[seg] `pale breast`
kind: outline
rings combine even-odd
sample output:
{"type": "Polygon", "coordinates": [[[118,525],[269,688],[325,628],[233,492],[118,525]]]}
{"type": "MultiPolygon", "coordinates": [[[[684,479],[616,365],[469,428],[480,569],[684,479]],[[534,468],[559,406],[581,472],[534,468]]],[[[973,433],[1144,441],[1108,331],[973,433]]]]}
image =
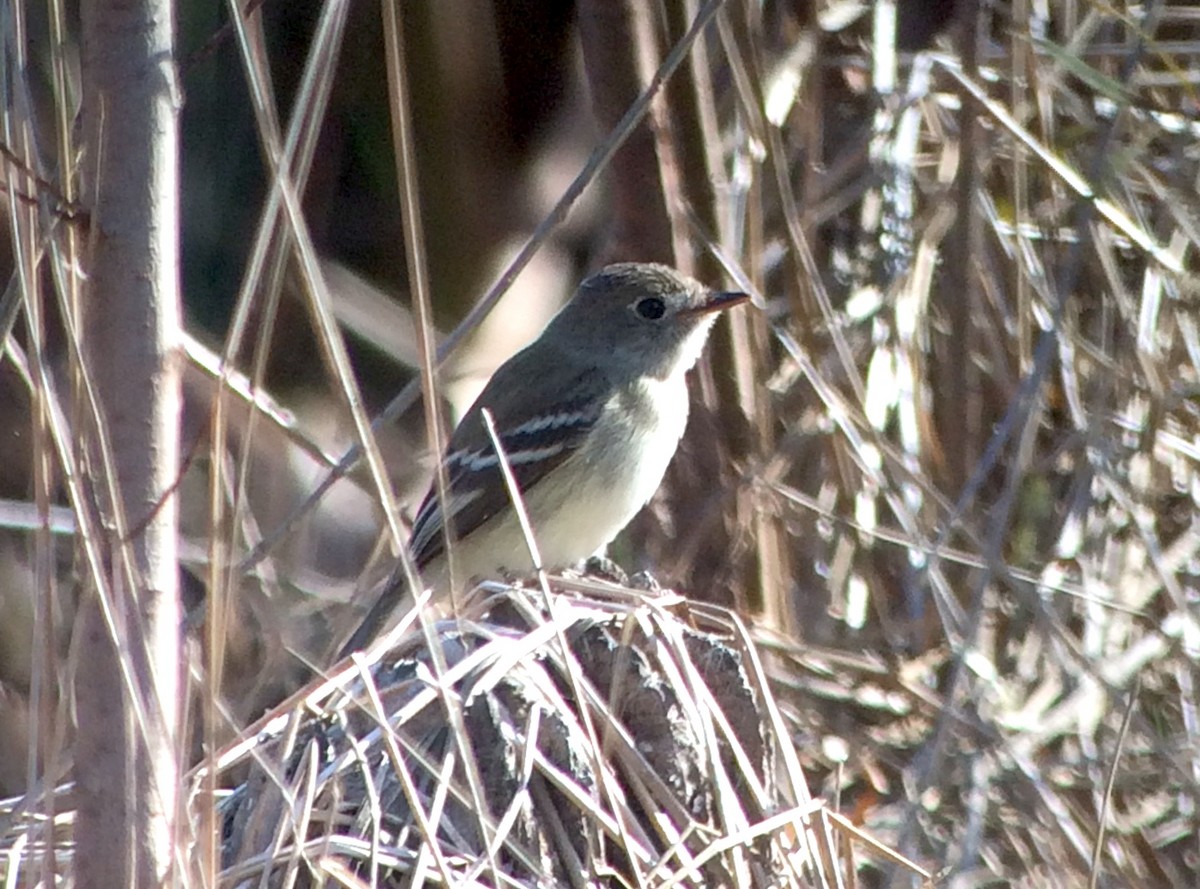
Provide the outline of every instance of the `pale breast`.
{"type": "Polygon", "coordinates": [[[540,514],[554,517],[536,530],[546,564],[565,565],[587,558],[609,543],[656,492],[686,426],[688,405],[686,385],[681,377],[669,381],[644,380],[614,396],[622,410],[606,410],[584,447],[570,460],[584,471],[572,473],[578,482],[568,488],[550,491],[540,514]]]}
{"type": "MultiPolygon", "coordinates": [[[[598,552],[619,533],[656,492],[686,426],[688,406],[686,385],[681,374],[677,379],[641,381],[613,397],[620,400],[619,411],[606,410],[584,445],[566,461],[525,495],[526,510],[530,516],[543,564],[550,569],[570,566],[598,552]]],[[[456,546],[456,575],[461,579],[495,574],[503,569],[522,573],[531,567],[528,549],[514,514],[507,509],[456,546]]],[[[435,574],[444,565],[432,566],[435,574]]]]}

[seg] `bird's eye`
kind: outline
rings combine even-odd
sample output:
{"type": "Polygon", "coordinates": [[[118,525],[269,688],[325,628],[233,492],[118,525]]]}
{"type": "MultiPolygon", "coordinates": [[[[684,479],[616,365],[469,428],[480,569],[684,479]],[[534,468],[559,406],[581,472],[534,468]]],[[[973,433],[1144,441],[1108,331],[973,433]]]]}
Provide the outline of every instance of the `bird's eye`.
{"type": "Polygon", "coordinates": [[[639,317],[648,320],[657,320],[662,318],[666,312],[666,306],[663,300],[657,297],[648,297],[638,301],[634,306],[634,310],[639,317]]]}

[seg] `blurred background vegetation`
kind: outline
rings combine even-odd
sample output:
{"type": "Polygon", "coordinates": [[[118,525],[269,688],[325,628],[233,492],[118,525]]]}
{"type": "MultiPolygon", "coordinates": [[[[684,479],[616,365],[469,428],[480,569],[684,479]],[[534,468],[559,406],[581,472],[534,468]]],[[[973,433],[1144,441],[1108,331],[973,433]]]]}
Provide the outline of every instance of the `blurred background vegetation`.
{"type": "MultiPolygon", "coordinates": [[[[954,868],[951,885],[1086,885],[1196,885],[1200,760],[1196,681],[1200,646],[1200,350],[1195,269],[1200,229],[1200,17],[1190,4],[1035,0],[728,2],[713,19],[626,144],[542,241],[493,314],[450,355],[441,380],[451,421],[501,361],[532,337],[584,273],[611,259],[668,260],[711,284],[753,288],[762,310],[723,324],[693,382],[693,424],[663,492],[617,545],[619,560],[689,594],[751,614],[767,646],[814,789],[910,856],[954,868]]],[[[366,411],[374,417],[419,372],[394,144],[397,115],[378,3],[317,0],[249,2],[240,36],[224,3],[179,2],[179,97],[183,119],[182,284],[190,346],[182,476],[188,603],[196,632],[214,595],[228,603],[220,737],[229,738],[312,674],[391,560],[377,487],[359,466],[266,549],[260,549],[355,441],[346,378],[312,321],[318,300],[335,312],[366,411]],[[306,239],[264,211],[273,189],[269,120],[310,122],[314,135],[300,188],[306,239]],[[215,377],[203,368],[205,348],[226,357],[273,409],[257,415],[231,395],[227,452],[212,454],[215,377]],[[228,510],[214,529],[208,488],[214,459],[230,461],[218,495],[228,510]],[[263,62],[264,104],[248,88],[249,58],[263,62]],[[209,565],[213,535],[229,545],[228,565],[209,565]],[[260,240],[269,244],[265,274],[250,266],[260,240]],[[323,284],[307,283],[303,259],[320,268],[323,284]]],[[[437,338],[449,335],[518,254],[707,3],[441,0],[400,4],[424,244],[437,338]]],[[[0,364],[0,744],[0,795],[23,791],[29,750],[64,771],[71,730],[60,700],[40,716],[30,711],[33,596],[51,603],[60,677],[68,671],[75,582],[69,535],[57,537],[57,582],[41,574],[20,506],[34,501],[30,380],[9,352],[0,364]]],[[[8,200],[40,201],[49,238],[80,222],[55,203],[63,163],[56,162],[54,62],[76,50],[51,44],[44,7],[21,6],[28,67],[13,68],[18,22],[4,18],[10,70],[6,133],[30,133],[5,153],[8,200]]],[[[410,507],[428,481],[420,405],[376,431],[397,501],[410,507]]],[[[23,298],[59,313],[50,260],[35,291],[5,297],[13,344],[29,349],[23,298]]],[[[68,404],[64,331],[51,321],[46,349],[68,404]]],[[[15,251],[33,249],[6,217],[0,268],[12,277],[15,251]]],[[[70,511],[58,485],[43,493],[70,511]]]]}

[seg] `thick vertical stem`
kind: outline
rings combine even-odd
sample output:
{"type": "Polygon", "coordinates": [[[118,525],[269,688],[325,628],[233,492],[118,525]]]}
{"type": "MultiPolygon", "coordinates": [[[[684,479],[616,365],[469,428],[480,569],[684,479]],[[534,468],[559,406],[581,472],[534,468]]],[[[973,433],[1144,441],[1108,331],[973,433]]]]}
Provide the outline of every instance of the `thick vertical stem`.
{"type": "Polygon", "coordinates": [[[99,404],[100,425],[84,433],[91,485],[106,526],[104,595],[86,595],[79,620],[76,693],[79,728],[76,756],[79,808],[76,836],[77,885],[84,887],[158,886],[171,881],[179,769],[177,740],[180,706],[180,622],[176,546],[177,505],[171,487],[178,469],[178,427],[180,410],[178,252],[178,111],[173,52],[173,10],[170,0],[84,0],[82,58],[84,161],[81,196],[90,213],[89,245],[85,255],[88,283],[82,327],[84,372],[99,404]],[[112,461],[101,458],[101,442],[105,442],[112,461]]]}

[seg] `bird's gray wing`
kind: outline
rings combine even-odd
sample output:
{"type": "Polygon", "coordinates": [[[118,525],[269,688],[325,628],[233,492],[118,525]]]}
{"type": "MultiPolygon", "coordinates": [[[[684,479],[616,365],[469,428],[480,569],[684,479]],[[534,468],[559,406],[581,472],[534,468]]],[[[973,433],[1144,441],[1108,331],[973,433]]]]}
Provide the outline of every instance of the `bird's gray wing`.
{"type": "MultiPolygon", "coordinates": [[[[521,493],[527,493],[580,447],[598,420],[603,404],[606,379],[595,367],[581,367],[576,373],[564,372],[564,367],[535,367],[523,351],[499,369],[453,433],[444,459],[447,475],[451,536],[460,540],[512,505],[493,444],[480,413],[484,406],[491,411],[498,436],[521,493]]],[[[435,490],[429,490],[414,523],[410,545],[417,567],[422,568],[445,551],[442,511],[435,490]]]]}

